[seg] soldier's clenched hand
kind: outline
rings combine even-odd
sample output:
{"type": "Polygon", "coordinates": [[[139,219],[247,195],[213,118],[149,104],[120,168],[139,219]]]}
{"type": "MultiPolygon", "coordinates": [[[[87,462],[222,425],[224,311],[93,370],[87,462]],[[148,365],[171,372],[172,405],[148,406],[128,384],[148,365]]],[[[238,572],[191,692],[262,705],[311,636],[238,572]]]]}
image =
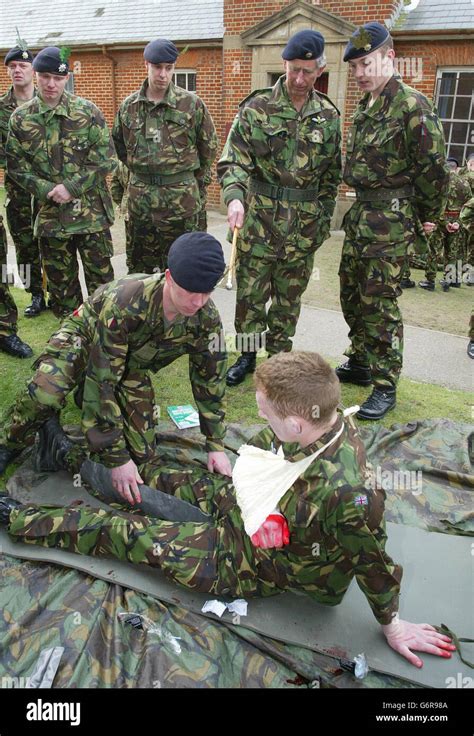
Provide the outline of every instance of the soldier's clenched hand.
{"type": "Polygon", "coordinates": [[[47,194],[48,198],[53,199],[56,203],[61,204],[69,202],[74,198],[69,192],[66,187],[62,184],[58,184],[47,194]]]}
{"type": "Polygon", "coordinates": [[[111,469],[112,484],[122,498],[132,505],[136,502],[141,502],[141,495],[138,487],[138,483],[144,483],[133,460],[129,460],[126,464],[111,469]]]}
{"type": "Polygon", "coordinates": [[[219,473],[223,475],[232,476],[232,467],[230,461],[225,452],[218,452],[208,452],[208,461],[207,466],[209,471],[219,473]]]}
{"type": "Polygon", "coordinates": [[[424,222],[423,224],[423,228],[426,234],[429,234],[433,232],[436,228],[436,224],[432,222],[424,222]]]}
{"type": "Polygon", "coordinates": [[[242,228],[244,220],[244,215],[245,213],[243,204],[237,199],[235,199],[230,201],[227,212],[227,219],[229,226],[232,231],[236,228],[242,228]]]}
{"type": "Polygon", "coordinates": [[[414,650],[428,653],[447,658],[451,658],[451,652],[455,650],[452,640],[447,636],[439,633],[434,627],[429,624],[416,624],[404,621],[395,616],[394,621],[390,624],[382,626],[383,631],[391,648],[398,652],[412,664],[420,669],[423,665],[423,661],[410,650],[414,650]]]}

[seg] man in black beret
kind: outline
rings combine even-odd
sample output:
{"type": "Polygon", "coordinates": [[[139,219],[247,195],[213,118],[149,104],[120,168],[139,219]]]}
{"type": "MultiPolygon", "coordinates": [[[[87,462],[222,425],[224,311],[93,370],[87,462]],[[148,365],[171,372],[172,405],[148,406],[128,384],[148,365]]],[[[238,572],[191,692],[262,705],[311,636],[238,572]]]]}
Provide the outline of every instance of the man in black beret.
{"type": "Polygon", "coordinates": [[[36,363],[36,372],[27,388],[7,412],[0,430],[0,474],[25,446],[32,443],[38,429],[42,432],[42,450],[39,465],[42,470],[55,470],[65,466],[74,473],[78,472],[84,458],[83,451],[68,440],[58,422],[59,411],[64,407],[67,394],[76,388],[75,400],[82,409],[82,427],[93,458],[110,469],[114,488],[129,502],[140,498],[137,483],[141,482],[138,466],[151,460],[156,452],[155,429],[160,412],[155,400],[150,375],[185,354],[189,355],[189,376],[208,452],[208,470],[231,475],[230,461],[224,452],[224,407],[226,352],[216,338],[222,331],[220,316],[210,297],[225,268],[222,246],[214,237],[204,232],[193,232],[180,236],[170,248],[169,266],[164,275],[130,275],[101,287],[70,316],[50,339],[43,354],[36,363]]]}
{"type": "Polygon", "coordinates": [[[395,68],[393,42],[387,29],[379,22],[369,22],[358,28],[347,44],[344,57],[363,95],[357,107],[347,139],[347,154],[343,178],[346,184],[355,189],[356,199],[344,219],[345,238],[339,272],[341,307],[349,329],[350,346],[345,352],[349,360],[335,369],[340,380],[366,386],[373,385],[373,390],[358,412],[359,419],[379,420],[396,405],[396,389],[402,367],[403,345],[403,323],[397,300],[408,257],[415,252],[415,243],[427,248],[426,235],[432,231],[445,203],[448,184],[443,129],[437,114],[425,96],[402,81],[395,68]]]}
{"type": "Polygon", "coordinates": [[[102,112],[90,101],[69,93],[66,89],[69,76],[68,48],[46,47],[39,52],[33,62],[38,92],[34,98],[16,110],[10,118],[6,152],[8,176],[29,195],[33,195],[37,204],[34,233],[39,237],[43,266],[46,272],[51,309],[59,319],[73,311],[83,300],[80,282],[77,255],[81,258],[87,288],[90,294],[100,285],[114,279],[111,261],[112,249],[109,227],[113,222],[113,205],[105,178],[116,168],[115,153],[109,130],[102,112]]]}
{"type": "MultiPolygon", "coordinates": [[[[7,195],[6,210],[8,227],[15,246],[19,275],[27,291],[31,294],[32,300],[25,310],[25,317],[37,317],[46,307],[43,290],[40,254],[38,241],[33,232],[33,222],[36,209],[34,200],[29,192],[18,186],[6,172],[4,182],[7,195]]],[[[32,61],[34,57],[23,42],[8,51],[4,60],[12,85],[5,94],[0,97],[0,167],[6,170],[6,159],[5,148],[10,117],[17,107],[32,99],[35,95],[32,61]]]]}
{"type": "Polygon", "coordinates": [[[217,153],[218,141],[213,121],[203,101],[194,93],[180,88],[172,81],[179,50],[170,40],[160,38],[149,43],[143,51],[147,76],[141,88],[123,101],[115,119],[113,135],[118,157],[130,170],[128,193],[128,221],[127,265],[129,272],[151,273],[153,268],[165,269],[167,254],[172,243],[181,233],[206,229],[205,203],[207,187],[211,180],[211,167],[217,153]]]}
{"type": "Polygon", "coordinates": [[[341,173],[339,112],[326,95],[316,91],[315,85],[325,68],[324,37],[317,31],[307,29],[299,32],[290,38],[282,53],[285,74],[272,88],[256,90],[241,103],[217,168],[231,229],[240,228],[236,273],[237,287],[235,326],[237,335],[245,336],[243,353],[228,371],[227,384],[233,386],[241,383],[247,374],[255,370],[257,351],[265,346],[268,356],[291,349],[301,306],[301,299],[313,271],[314,254],[328,236],[341,173]]]}

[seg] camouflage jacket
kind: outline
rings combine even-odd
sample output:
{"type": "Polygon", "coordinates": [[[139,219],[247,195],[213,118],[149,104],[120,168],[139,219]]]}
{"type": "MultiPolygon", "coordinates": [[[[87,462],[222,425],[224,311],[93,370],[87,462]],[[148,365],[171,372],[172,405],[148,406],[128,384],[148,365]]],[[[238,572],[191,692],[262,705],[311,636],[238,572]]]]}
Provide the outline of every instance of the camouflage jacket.
{"type": "Polygon", "coordinates": [[[169,325],[165,325],[162,301],[164,278],[160,275],[131,275],[99,287],[64,323],[60,331],[75,335],[83,347],[85,342],[89,353],[84,390],[82,425],[92,452],[100,452],[100,461],[108,467],[120,466],[130,460],[123,436],[121,411],[114,394],[114,385],[127,377],[128,372],[139,370],[156,372],[183,355],[189,354],[189,373],[193,393],[200,417],[200,428],[206,439],[207,451],[223,451],[225,378],[227,359],[225,352],[212,352],[212,336],[222,330],[220,315],[211,300],[193,317],[178,319],[169,325]]]}
{"type": "MultiPolygon", "coordinates": [[[[11,86],[5,94],[0,97],[0,168],[6,170],[6,154],[5,150],[8,133],[9,121],[12,114],[18,107],[26,103],[23,100],[18,102],[15,96],[13,86],[11,86]]],[[[4,182],[5,188],[9,198],[15,197],[31,199],[31,195],[12,181],[12,180],[6,173],[4,182]]]]}
{"type": "Polygon", "coordinates": [[[463,205],[460,215],[460,220],[465,229],[469,232],[474,233],[474,195],[463,205]]]}
{"type": "Polygon", "coordinates": [[[442,125],[430,102],[421,93],[402,82],[398,75],[394,75],[372,106],[368,106],[370,95],[365,95],[358,104],[347,139],[347,153],[343,179],[349,185],[357,190],[379,190],[383,188],[395,189],[409,186],[413,187],[414,193],[410,197],[381,201],[356,202],[346,216],[345,225],[356,221],[360,233],[368,239],[402,244],[414,239],[421,230],[421,223],[435,220],[444,211],[448,182],[448,172],[445,160],[445,143],[442,125]]]}
{"type": "Polygon", "coordinates": [[[378,622],[382,624],[391,623],[393,613],[398,611],[402,568],[394,563],[385,551],[386,535],[384,517],[385,490],[377,488],[374,471],[367,460],[365,448],[352,419],[340,417],[328,433],[304,449],[295,444],[281,443],[270,427],[263,430],[248,443],[263,449],[277,451],[282,444],[285,459],[296,462],[320,449],[334,437],[344,423],[343,434],[312,463],[280,500],[278,507],[287,520],[290,533],[290,544],[282,548],[262,549],[253,546],[248,536],[241,531],[243,524],[234,494],[224,487],[217,495],[216,501],[222,507],[224,527],[232,523],[237,531],[234,535],[240,540],[241,552],[234,552],[236,559],[236,573],[240,582],[242,595],[249,594],[270,595],[286,590],[302,591],[325,605],[336,605],[340,603],[354,575],[378,622]],[[255,586],[255,578],[259,580],[258,591],[255,586]]]}
{"type": "Polygon", "coordinates": [[[467,181],[470,187],[471,192],[471,196],[474,196],[474,171],[470,170],[466,167],[464,167],[458,172],[464,181],[467,181]]]}
{"type": "Polygon", "coordinates": [[[129,214],[151,218],[158,224],[161,218],[179,219],[197,214],[200,209],[200,189],[205,189],[211,180],[211,167],[217,154],[218,142],[215,126],[204,102],[196,94],[183,90],[171,82],[161,102],[150,101],[145,94],[149,85],[146,79],[141,88],[123,101],[116,116],[113,128],[113,137],[119,159],[131,170],[129,214]],[[183,181],[157,184],[152,181],[154,176],[178,176],[183,175],[183,181]]]}
{"type": "Polygon", "coordinates": [[[121,215],[128,219],[128,188],[130,176],[130,173],[126,165],[119,161],[118,166],[113,175],[111,180],[111,184],[110,188],[113,201],[118,207],[121,215]]]}
{"type": "Polygon", "coordinates": [[[341,175],[339,113],[327,97],[313,90],[300,113],[295,109],[287,92],[284,76],[271,88],[255,91],[241,103],[217,167],[218,176],[226,205],[234,198],[246,203],[246,215],[240,238],[240,248],[258,256],[272,253],[277,256],[314,251],[327,238],[341,175]],[[278,194],[273,198],[251,191],[249,179],[281,187],[315,192],[305,201],[288,201],[278,194]]]}
{"type": "Polygon", "coordinates": [[[64,92],[58,105],[51,109],[37,96],[14,112],[10,119],[6,150],[8,175],[20,186],[34,195],[40,208],[35,223],[36,236],[65,238],[76,233],[90,233],[102,231],[113,223],[113,207],[105,176],[112,172],[117,165],[111,136],[101,111],[90,101],[64,92]],[[71,202],[58,205],[47,197],[48,192],[58,183],[63,184],[74,198],[71,202]]]}
{"type": "Polygon", "coordinates": [[[459,220],[459,214],[463,206],[471,197],[471,190],[468,181],[457,172],[451,171],[449,175],[449,182],[448,193],[445,211],[438,219],[439,224],[443,224],[446,222],[459,220]]]}

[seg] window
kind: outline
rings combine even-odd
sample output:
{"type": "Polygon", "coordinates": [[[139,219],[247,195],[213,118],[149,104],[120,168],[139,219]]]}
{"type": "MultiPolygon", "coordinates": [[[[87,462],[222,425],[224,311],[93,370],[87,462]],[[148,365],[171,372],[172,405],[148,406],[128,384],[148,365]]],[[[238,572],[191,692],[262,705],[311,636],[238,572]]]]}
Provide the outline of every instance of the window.
{"type": "Polygon", "coordinates": [[[173,75],[173,82],[178,86],[188,91],[196,92],[196,71],[180,70],[175,70],[175,72],[173,75]]]}
{"type": "Polygon", "coordinates": [[[474,70],[469,70],[463,69],[452,69],[438,70],[436,93],[435,97],[439,115],[443,125],[446,141],[447,155],[456,158],[461,165],[466,161],[469,154],[474,152],[474,70]]]}

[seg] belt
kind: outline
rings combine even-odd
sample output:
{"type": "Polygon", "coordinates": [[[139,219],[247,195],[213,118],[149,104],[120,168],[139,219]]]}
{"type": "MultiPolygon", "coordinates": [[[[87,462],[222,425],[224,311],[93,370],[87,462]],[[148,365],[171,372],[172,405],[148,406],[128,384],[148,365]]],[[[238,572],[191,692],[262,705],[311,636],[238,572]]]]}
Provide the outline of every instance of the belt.
{"type": "Polygon", "coordinates": [[[306,189],[283,187],[254,179],[250,179],[249,186],[249,192],[256,194],[260,194],[276,200],[284,200],[292,202],[314,201],[320,191],[317,189],[306,189]]]}
{"type": "Polygon", "coordinates": [[[167,175],[134,173],[137,179],[145,183],[163,186],[195,180],[194,172],[183,172],[167,175]]]}
{"type": "Polygon", "coordinates": [[[445,211],[444,215],[450,217],[459,217],[460,213],[460,211],[445,210],[445,211]]]}
{"type": "Polygon", "coordinates": [[[408,186],[397,188],[381,188],[381,187],[373,189],[356,189],[356,197],[359,201],[368,202],[388,201],[393,199],[404,198],[408,198],[414,195],[414,188],[409,185],[408,186]]]}

